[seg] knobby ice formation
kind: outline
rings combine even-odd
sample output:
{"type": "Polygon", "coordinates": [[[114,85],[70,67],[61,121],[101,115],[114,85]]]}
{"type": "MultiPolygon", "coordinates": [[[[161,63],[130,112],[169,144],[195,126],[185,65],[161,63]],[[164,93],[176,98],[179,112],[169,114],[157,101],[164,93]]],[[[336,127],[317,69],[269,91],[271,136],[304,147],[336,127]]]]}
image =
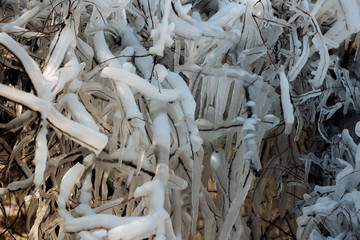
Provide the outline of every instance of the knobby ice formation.
{"type": "Polygon", "coordinates": [[[357,66],[360,23],[360,0],[354,0],[245,0],[231,1],[209,0],[198,1],[172,0],[61,0],[26,1],[1,1],[0,44],[1,58],[0,109],[0,190],[2,219],[0,237],[40,239],[254,239],[282,237],[304,239],[360,239],[358,211],[359,126],[360,91],[357,85],[360,73],[357,66]],[[14,227],[21,219],[23,229],[17,231],[14,227]],[[20,198],[20,204],[14,208],[16,197],[20,198]]]}

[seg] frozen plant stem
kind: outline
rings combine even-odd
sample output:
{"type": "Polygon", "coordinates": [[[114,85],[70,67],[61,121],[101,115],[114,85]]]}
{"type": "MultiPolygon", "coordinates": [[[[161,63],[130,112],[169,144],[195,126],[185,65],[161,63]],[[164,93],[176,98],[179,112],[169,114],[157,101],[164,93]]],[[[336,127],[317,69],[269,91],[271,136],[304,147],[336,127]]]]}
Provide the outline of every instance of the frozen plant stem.
{"type": "Polygon", "coordinates": [[[292,130],[292,128],[294,121],[293,108],[290,97],[289,87],[289,83],[282,66],[280,71],[279,74],[280,81],[281,95],[281,101],[284,119],[285,125],[285,134],[290,134],[292,130]]]}
{"type": "Polygon", "coordinates": [[[322,227],[327,228],[332,238],[360,239],[357,219],[359,194],[356,190],[360,157],[360,148],[351,137],[352,131],[341,131],[334,116],[354,113],[357,122],[360,109],[360,91],[355,50],[360,47],[359,0],[248,0],[244,1],[198,0],[194,1],[164,0],[20,1],[1,1],[0,42],[0,99],[1,105],[0,144],[5,150],[0,153],[0,171],[9,155],[8,170],[19,168],[24,176],[15,176],[11,171],[7,180],[0,180],[0,196],[13,195],[13,191],[24,191],[30,204],[27,223],[31,239],[63,239],[78,237],[88,240],[113,239],[195,239],[200,235],[207,240],[261,238],[260,234],[277,238],[294,235],[294,217],[288,218],[291,207],[303,195],[293,187],[300,185],[311,190],[313,184],[307,184],[313,166],[324,164],[320,169],[326,170],[324,185],[332,181],[336,186],[317,187],[311,195],[303,197],[307,207],[300,209],[304,214],[298,225],[300,239],[319,238],[314,227],[320,213],[326,220],[322,227]],[[306,151],[315,149],[325,141],[331,146],[320,160],[310,151],[305,164],[305,181],[300,184],[302,173],[297,158],[306,151]],[[319,138],[308,148],[310,133],[319,138]],[[265,220],[263,213],[273,217],[277,222],[265,220]],[[307,131],[316,123],[319,132],[307,131]],[[250,204],[253,211],[243,218],[250,204]],[[251,188],[253,181],[257,181],[259,187],[251,188]],[[312,217],[312,211],[319,211],[312,217]]]}
{"type": "Polygon", "coordinates": [[[169,19],[168,21],[169,16],[171,1],[172,0],[162,0],[164,1],[163,8],[163,16],[161,22],[162,23],[157,24],[153,30],[151,32],[151,36],[149,36],[153,39],[154,43],[154,44],[149,50],[150,53],[155,54],[159,56],[163,56],[163,52],[165,47],[169,47],[172,45],[173,41],[170,35],[174,29],[175,25],[174,23],[169,23],[169,19]]]}
{"type": "Polygon", "coordinates": [[[48,152],[47,141],[46,137],[48,130],[47,131],[48,123],[46,120],[42,120],[40,124],[40,130],[36,138],[36,147],[34,161],[36,168],[35,167],[34,179],[34,183],[36,188],[38,188],[42,182],[44,175],[46,167],[47,158],[48,152]]]}

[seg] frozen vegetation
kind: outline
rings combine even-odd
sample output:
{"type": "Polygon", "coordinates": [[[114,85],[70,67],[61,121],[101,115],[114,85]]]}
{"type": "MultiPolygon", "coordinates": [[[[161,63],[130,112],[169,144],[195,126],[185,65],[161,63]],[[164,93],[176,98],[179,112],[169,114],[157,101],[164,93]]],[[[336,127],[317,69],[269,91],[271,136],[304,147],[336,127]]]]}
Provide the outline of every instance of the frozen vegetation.
{"type": "Polygon", "coordinates": [[[211,0],[67,0],[9,0],[0,2],[0,207],[0,238],[125,240],[138,239],[235,239],[360,239],[360,88],[359,84],[360,0],[237,0],[233,1],[211,0]]]}

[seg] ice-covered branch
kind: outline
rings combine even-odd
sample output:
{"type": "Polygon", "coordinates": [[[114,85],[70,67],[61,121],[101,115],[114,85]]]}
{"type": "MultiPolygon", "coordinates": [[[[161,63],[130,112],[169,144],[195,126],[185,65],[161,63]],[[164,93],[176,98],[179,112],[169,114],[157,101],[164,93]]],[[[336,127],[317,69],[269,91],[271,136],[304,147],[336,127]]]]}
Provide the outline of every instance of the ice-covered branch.
{"type": "MultiPolygon", "coordinates": [[[[122,103],[124,107],[125,113],[128,119],[137,118],[142,118],[142,114],[139,112],[138,108],[135,103],[135,101],[129,86],[124,83],[120,81],[115,81],[116,86],[122,103]]],[[[113,67],[121,68],[122,66],[114,57],[111,53],[107,45],[106,44],[103,31],[97,31],[94,36],[95,52],[100,61],[105,63],[106,66],[113,67]]]]}
{"type": "Polygon", "coordinates": [[[151,31],[151,36],[150,36],[153,40],[154,44],[153,45],[149,50],[150,53],[155,54],[159,56],[163,56],[164,49],[165,47],[169,47],[172,45],[173,41],[171,37],[171,34],[176,24],[172,23],[169,24],[169,19],[168,21],[170,10],[171,4],[171,0],[162,0],[164,1],[163,8],[163,14],[162,18],[161,23],[159,23],[155,24],[155,28],[151,31]]]}
{"type": "MultiPolygon", "coordinates": [[[[169,215],[164,208],[165,197],[168,177],[169,173],[169,169],[166,164],[160,163],[157,168],[155,177],[151,182],[147,182],[140,187],[138,187],[134,193],[134,197],[143,197],[147,198],[147,203],[148,215],[136,217],[121,217],[104,214],[91,215],[67,220],[64,227],[65,231],[75,232],[97,228],[101,228],[110,229],[108,233],[109,239],[135,239],[148,237],[155,233],[157,239],[170,239],[176,239],[171,226],[169,215]]],[[[69,194],[68,189],[62,184],[63,190],[60,195],[62,198],[66,199],[69,194]]],[[[71,182],[75,182],[75,178],[79,175],[74,173],[74,177],[68,180],[68,179],[64,177],[64,184],[71,180],[71,182]]],[[[73,167],[74,171],[80,167],[73,167]]]]}
{"type": "Polygon", "coordinates": [[[0,43],[4,46],[16,56],[21,62],[26,72],[29,76],[35,88],[38,95],[42,98],[47,99],[51,99],[51,93],[48,87],[46,78],[42,74],[38,66],[35,61],[31,58],[23,47],[17,42],[5,33],[0,33],[0,43]]]}
{"type": "Polygon", "coordinates": [[[135,89],[151,99],[155,99],[161,101],[167,101],[165,102],[175,101],[183,98],[184,96],[182,92],[176,89],[161,89],[161,93],[157,87],[149,83],[144,79],[143,79],[137,75],[125,70],[117,68],[109,67],[105,67],[102,72],[102,76],[114,79],[125,83],[135,88],[135,89]]]}
{"type": "Polygon", "coordinates": [[[41,113],[44,119],[45,119],[57,129],[58,129],[69,136],[76,142],[89,148],[93,150],[98,154],[104,148],[107,143],[107,136],[86,126],[73,121],[67,118],[55,109],[50,102],[37,97],[31,94],[27,93],[21,91],[4,85],[0,85],[0,96],[1,96],[13,101],[24,105],[35,111],[37,111],[41,113]]]}
{"type": "Polygon", "coordinates": [[[281,100],[283,113],[285,124],[285,134],[290,134],[292,130],[292,127],[294,122],[293,107],[291,102],[290,95],[289,83],[283,70],[280,70],[279,76],[280,80],[281,96],[281,100]]]}

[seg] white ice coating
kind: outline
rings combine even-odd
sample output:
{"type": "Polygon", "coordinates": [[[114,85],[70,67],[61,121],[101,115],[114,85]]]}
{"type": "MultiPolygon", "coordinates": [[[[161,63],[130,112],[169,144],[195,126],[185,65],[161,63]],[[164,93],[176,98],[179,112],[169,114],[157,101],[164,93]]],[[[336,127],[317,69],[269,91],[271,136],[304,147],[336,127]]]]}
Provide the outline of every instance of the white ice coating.
{"type": "Polygon", "coordinates": [[[46,167],[48,149],[46,136],[48,123],[52,124],[56,128],[71,136],[74,141],[86,146],[91,149],[97,154],[105,147],[107,140],[107,136],[82,125],[77,123],[67,118],[57,111],[52,104],[52,94],[50,90],[58,83],[56,91],[60,91],[67,81],[74,79],[80,71],[79,65],[76,60],[73,65],[77,70],[70,68],[75,75],[68,73],[67,75],[65,68],[63,70],[62,81],[58,82],[58,78],[54,76],[63,60],[68,46],[75,44],[75,37],[74,33],[69,27],[65,27],[59,37],[59,43],[51,53],[47,67],[43,76],[37,64],[29,55],[20,44],[4,33],[0,33],[0,43],[9,49],[12,53],[16,55],[23,65],[26,72],[30,78],[36,90],[38,97],[29,93],[24,92],[4,85],[0,85],[0,95],[28,107],[33,110],[41,113],[42,121],[42,125],[35,141],[36,145],[34,160],[35,167],[34,180],[35,187],[39,187],[43,180],[44,174],[46,167]],[[52,82],[47,78],[54,78],[52,82]]]}
{"type": "Polygon", "coordinates": [[[85,180],[81,189],[80,199],[79,197],[79,199],[81,204],[88,204],[91,199],[91,194],[92,186],[91,179],[91,175],[89,174],[85,179],[85,180]]]}
{"type": "Polygon", "coordinates": [[[117,240],[124,239],[122,240],[143,239],[149,237],[149,232],[153,232],[155,227],[157,227],[159,223],[158,219],[156,218],[152,215],[148,215],[143,217],[139,217],[133,221],[127,224],[124,224],[111,229],[108,234],[108,236],[109,240],[117,240]]]}
{"type": "Polygon", "coordinates": [[[132,57],[135,53],[135,51],[133,47],[129,46],[127,47],[122,50],[118,56],[121,57],[117,59],[119,63],[120,63],[122,67],[124,63],[130,63],[131,59],[131,55],[132,57]]]}
{"type": "Polygon", "coordinates": [[[11,22],[4,23],[0,23],[0,32],[13,34],[14,35],[20,35],[23,37],[38,37],[43,36],[43,34],[37,31],[29,31],[29,29],[22,27],[24,26],[43,10],[50,4],[47,1],[42,4],[34,7],[26,11],[13,21],[11,22]]]}
{"type": "Polygon", "coordinates": [[[82,203],[78,205],[74,210],[74,212],[75,212],[81,216],[84,216],[91,215],[95,214],[94,210],[87,204],[84,204],[82,203]]]}
{"type": "Polygon", "coordinates": [[[159,88],[151,84],[144,79],[135,74],[122,69],[110,67],[107,67],[102,70],[101,76],[114,79],[125,83],[130,86],[134,87],[135,89],[151,99],[155,99],[157,100],[170,102],[171,101],[175,101],[183,98],[184,94],[180,91],[176,89],[161,89],[161,92],[159,92],[159,88]]]}
{"type": "MultiPolygon", "coordinates": [[[[47,59],[47,64],[43,74],[45,78],[50,80],[58,69],[60,65],[63,61],[65,54],[69,46],[75,47],[74,45],[76,42],[76,38],[74,33],[70,26],[65,26],[63,30],[54,38],[51,44],[50,49],[52,50],[50,56],[49,54],[49,59],[47,59]]],[[[55,85],[56,82],[53,82],[50,84],[55,85]]],[[[50,90],[52,87],[51,85],[50,90]]]]}
{"type": "Polygon", "coordinates": [[[288,74],[288,78],[290,82],[294,81],[295,79],[298,75],[308,59],[310,52],[310,50],[308,40],[308,36],[304,36],[303,41],[303,51],[301,55],[295,64],[291,69],[288,74]]]}
{"type": "Polygon", "coordinates": [[[107,143],[107,136],[103,134],[88,127],[71,120],[63,115],[54,108],[50,102],[37,97],[31,94],[0,84],[0,96],[4,97],[24,105],[35,111],[40,112],[45,119],[56,128],[67,134],[76,142],[93,150],[97,155],[104,148],[107,143]]]}
{"type": "Polygon", "coordinates": [[[152,124],[153,140],[153,144],[164,148],[168,151],[167,153],[167,157],[169,153],[170,143],[170,127],[166,109],[166,103],[157,101],[153,99],[150,103],[150,109],[153,114],[152,124]]]}
{"type": "Polygon", "coordinates": [[[196,103],[191,93],[189,88],[182,77],[176,73],[172,72],[169,71],[166,77],[167,80],[174,89],[176,89],[183,94],[183,97],[180,102],[184,112],[185,116],[191,119],[194,119],[195,110],[196,106],[196,103]]]}
{"type": "Polygon", "coordinates": [[[58,69],[52,76],[52,80],[54,85],[51,89],[53,95],[56,96],[64,87],[66,83],[75,84],[77,83],[75,82],[82,83],[77,79],[80,74],[80,72],[84,69],[85,63],[81,63],[80,65],[76,57],[73,52],[71,52],[69,58],[70,58],[63,67],[58,69]]]}
{"type": "Polygon", "coordinates": [[[355,132],[358,137],[360,137],[360,122],[357,122],[355,128],[355,132]]]}
{"type": "Polygon", "coordinates": [[[95,214],[97,215],[92,215],[71,219],[73,220],[67,221],[66,220],[64,227],[65,231],[71,232],[75,232],[87,229],[101,228],[105,228],[109,229],[114,228],[120,225],[129,224],[134,220],[136,220],[140,218],[138,217],[123,217],[107,214],[95,214]]]}
{"type": "Polygon", "coordinates": [[[76,44],[77,49],[81,52],[86,59],[86,60],[90,61],[92,60],[94,56],[94,52],[93,48],[89,46],[86,42],[84,42],[81,38],[77,37],[77,46],[76,44]]]}
{"type": "Polygon", "coordinates": [[[231,26],[234,21],[244,14],[246,10],[246,6],[238,4],[239,3],[232,2],[220,8],[218,12],[211,17],[208,21],[209,24],[213,24],[221,27],[230,26],[231,26]]]}
{"type": "Polygon", "coordinates": [[[161,64],[156,64],[154,68],[154,71],[158,81],[163,82],[163,81],[168,74],[168,70],[161,64]]]}
{"type": "Polygon", "coordinates": [[[223,194],[226,194],[227,189],[228,185],[228,171],[225,157],[223,149],[216,149],[211,155],[210,160],[211,168],[212,168],[216,178],[219,189],[219,190],[223,191],[223,194]]]}
{"type": "Polygon", "coordinates": [[[185,82],[182,77],[177,74],[172,72],[168,72],[166,79],[173,88],[176,89],[181,92],[184,96],[181,100],[180,102],[182,107],[182,109],[185,115],[185,119],[187,122],[190,134],[190,138],[194,152],[198,151],[201,147],[203,141],[202,140],[199,134],[199,132],[195,122],[194,119],[196,104],[196,103],[189,89],[189,88],[185,82]]]}
{"type": "Polygon", "coordinates": [[[48,152],[47,141],[46,137],[47,133],[47,128],[48,124],[46,120],[42,120],[41,123],[41,127],[39,132],[36,138],[36,146],[35,153],[34,162],[36,166],[34,174],[34,181],[33,181],[36,187],[39,187],[43,179],[46,167],[46,164],[48,152]]]}
{"type": "Polygon", "coordinates": [[[11,37],[5,33],[0,33],[0,43],[10,50],[20,60],[23,65],[26,72],[30,78],[35,88],[38,95],[43,98],[47,99],[51,99],[52,94],[46,84],[47,80],[45,79],[38,66],[36,62],[31,58],[23,47],[11,37]]]}
{"type": "Polygon", "coordinates": [[[145,56],[149,54],[148,52],[140,42],[133,30],[129,27],[126,27],[121,34],[122,44],[123,42],[124,46],[130,47],[134,48],[134,52],[136,56],[144,56],[142,57],[136,57],[135,60],[135,64],[137,68],[141,73],[145,80],[146,79],[150,79],[151,77],[152,72],[153,60],[152,56],[145,56]]]}
{"type": "Polygon", "coordinates": [[[104,238],[102,237],[106,237],[107,233],[106,231],[101,235],[96,235],[92,232],[86,231],[82,231],[78,233],[78,235],[81,239],[82,240],[99,240],[104,238]]]}
{"type": "Polygon", "coordinates": [[[82,164],[78,163],[75,165],[65,173],[61,182],[60,188],[60,192],[58,198],[58,202],[59,208],[64,209],[66,208],[66,203],[75,184],[79,181],[81,176],[85,169],[85,168],[82,164]]]}
{"type": "Polygon", "coordinates": [[[360,31],[360,18],[359,1],[353,0],[340,0],[341,5],[345,13],[346,25],[350,32],[351,33],[355,33],[360,31]]]}
{"type": "Polygon", "coordinates": [[[50,115],[49,113],[48,119],[49,123],[50,123],[58,129],[70,136],[72,140],[82,145],[87,147],[95,152],[95,154],[99,154],[105,146],[107,144],[108,138],[105,134],[101,133],[81,124],[78,123],[67,118],[59,112],[54,108],[51,108],[50,115]]]}
{"type": "MultiPolygon", "coordinates": [[[[360,168],[360,144],[358,144],[356,148],[355,159],[356,159],[355,166],[355,170],[359,170],[360,168]]],[[[360,136],[360,122],[357,122],[355,128],[355,133],[359,138],[360,136]]]]}
{"type": "Polygon", "coordinates": [[[70,110],[74,118],[80,123],[96,131],[99,131],[99,129],[92,117],[81,102],[79,100],[77,95],[72,93],[68,93],[63,96],[60,99],[56,104],[56,108],[59,109],[66,107],[70,110]]]}
{"type": "MultiPolygon", "coordinates": [[[[105,40],[103,31],[97,31],[94,35],[93,39],[94,41],[95,53],[98,59],[102,62],[107,66],[115,67],[120,69],[122,67],[121,63],[116,59],[112,59],[115,57],[110,51],[107,45],[105,40]]],[[[138,108],[135,102],[134,97],[129,87],[123,82],[115,81],[116,87],[120,97],[126,113],[127,118],[131,119],[132,118],[142,118],[142,114],[140,113],[138,108]]]]}
{"type": "MultiPolygon", "coordinates": [[[[48,124],[57,131],[95,152],[98,156],[93,155],[70,169],[61,182],[59,198],[59,215],[65,219],[64,232],[77,232],[82,239],[137,239],[141,238],[172,239],[171,221],[167,210],[172,213],[171,220],[179,222],[177,236],[189,239],[188,232],[197,233],[199,199],[205,227],[202,233],[210,239],[243,239],[237,236],[245,228],[239,228],[241,217],[240,208],[252,184],[254,169],[260,169],[259,151],[264,128],[279,125],[279,119],[268,112],[278,114],[278,107],[282,106],[286,134],[290,134],[294,124],[293,101],[296,106],[321,95],[329,66],[336,68],[335,50],[330,60],[328,49],[336,45],[337,40],[323,37],[319,25],[337,18],[329,9],[315,17],[329,1],[340,8],[332,10],[339,13],[337,27],[326,26],[327,33],[342,28],[339,34],[360,31],[359,0],[346,0],[292,1],[284,4],[285,8],[291,5],[301,13],[288,22],[272,12],[270,1],[242,0],[232,2],[219,0],[216,7],[208,6],[198,10],[197,4],[201,5],[201,0],[185,6],[178,0],[138,0],[134,5],[128,0],[63,1],[52,13],[50,21],[56,24],[58,8],[61,15],[71,13],[71,21],[65,20],[57,31],[44,40],[52,43],[45,63],[40,67],[30,56],[25,49],[33,51],[30,46],[19,44],[4,32],[17,36],[21,31],[25,31],[24,38],[33,34],[23,27],[42,22],[42,17],[49,14],[50,8],[42,8],[50,1],[44,1],[35,7],[35,1],[28,2],[28,11],[20,11],[11,23],[0,23],[0,42],[20,59],[35,86],[35,95],[0,84],[0,95],[41,114],[43,127],[36,134],[35,173],[24,181],[9,183],[8,190],[25,186],[33,181],[37,187],[41,184],[46,167],[47,149],[46,133],[48,124]],[[101,185],[99,195],[106,196],[106,180],[119,179],[114,195],[123,192],[128,193],[123,199],[116,196],[103,202],[91,202],[98,207],[91,208],[89,204],[92,196],[91,169],[95,164],[97,173],[104,171],[103,180],[95,180],[94,189],[101,185]],[[217,179],[217,195],[226,197],[224,209],[207,211],[213,201],[200,181],[212,171],[217,179]],[[314,79],[309,81],[316,90],[303,92],[291,96],[289,82],[298,87],[303,79],[296,76],[314,69],[314,79]],[[80,179],[86,167],[89,171],[80,191],[72,196],[78,205],[68,213],[65,206],[76,182],[80,179]],[[100,214],[124,201],[127,217],[100,214]],[[84,108],[76,93],[87,94],[93,83],[99,86],[92,88],[95,97],[84,108]],[[202,165],[202,140],[206,149],[219,149],[210,155],[210,166],[202,165]],[[272,51],[277,41],[289,36],[289,31],[297,34],[290,35],[289,48],[272,51]],[[279,53],[286,67],[277,72],[268,61],[271,54],[277,62],[279,53]],[[159,164],[155,178],[151,180],[160,159],[167,159],[173,172],[167,183],[169,166],[159,164]],[[98,130],[103,127],[111,137],[111,147],[102,152],[108,138],[98,130]],[[257,72],[252,82],[240,72],[257,72]],[[276,86],[276,74],[280,79],[280,106],[276,86]],[[95,121],[86,109],[88,106],[97,117],[95,121]],[[37,19],[31,20],[42,9],[46,10],[37,19]],[[236,178],[230,179],[231,171],[238,171],[236,178]],[[235,162],[241,159],[232,169],[227,160],[235,162]],[[252,117],[248,116],[247,107],[252,108],[252,117]],[[189,182],[191,190],[177,191],[185,188],[189,182]],[[194,120],[195,114],[200,118],[197,126],[194,120]],[[164,153],[164,158],[159,158],[156,151],[164,153]],[[114,166],[120,158],[124,165],[114,166]],[[60,113],[65,109],[69,116],[65,117],[60,113]],[[186,81],[180,76],[179,71],[186,76],[186,81]],[[175,202],[178,202],[178,210],[174,209],[175,202]],[[207,225],[212,221],[212,231],[207,225]],[[207,193],[210,200],[204,200],[207,193]],[[203,189],[199,198],[199,188],[203,189]],[[203,138],[199,137],[199,128],[203,138]]],[[[356,146],[356,168],[360,169],[360,147],[356,146]]],[[[337,109],[331,108],[325,115],[329,118],[337,109]]],[[[40,55],[44,43],[40,38],[38,44],[40,55]]],[[[343,182],[351,183],[351,177],[344,176],[343,182]]],[[[335,107],[341,107],[343,103],[335,103],[335,107]]],[[[358,125],[355,133],[360,135],[358,125]]],[[[354,168],[345,173],[349,175],[354,168]]],[[[115,208],[113,214],[119,214],[115,208]]]]}
{"type": "MultiPolygon", "coordinates": [[[[148,215],[137,217],[122,217],[106,214],[89,215],[65,221],[64,230],[68,232],[75,232],[85,230],[89,230],[97,228],[111,229],[108,233],[108,238],[112,240],[119,239],[136,239],[148,237],[153,233],[155,233],[158,239],[176,239],[171,226],[169,215],[164,208],[165,196],[165,190],[167,186],[167,181],[169,174],[169,169],[167,165],[163,164],[159,164],[156,171],[156,174],[153,180],[144,184],[136,189],[134,193],[134,197],[143,197],[147,198],[148,215]]],[[[61,188],[59,198],[59,207],[64,207],[73,185],[78,179],[81,174],[83,169],[82,165],[78,163],[66,173],[61,184],[61,188]],[[66,184],[71,187],[65,187],[66,184]]]]}
{"type": "Polygon", "coordinates": [[[188,39],[192,39],[194,40],[200,38],[200,37],[202,34],[202,30],[199,28],[187,22],[180,18],[171,10],[172,14],[170,14],[169,19],[171,22],[175,24],[175,26],[174,30],[175,34],[185,38],[188,39]]]}
{"type": "Polygon", "coordinates": [[[48,101],[42,99],[32,94],[24,92],[6,85],[0,84],[0,95],[5,98],[10,99],[16,102],[24,105],[35,111],[36,111],[40,112],[45,118],[49,113],[52,106],[52,104],[48,101]]]}
{"type": "Polygon", "coordinates": [[[311,73],[314,74],[314,78],[308,81],[316,88],[318,88],[322,85],[326,75],[328,68],[330,64],[330,57],[328,52],[328,48],[325,43],[324,41],[324,37],[319,33],[317,33],[312,39],[312,41],[316,49],[318,49],[320,55],[320,59],[317,67],[317,71],[311,73]]]}
{"type": "Polygon", "coordinates": [[[169,23],[168,19],[171,5],[171,0],[164,0],[163,9],[163,16],[161,22],[162,23],[157,24],[153,30],[151,32],[151,36],[149,37],[153,39],[154,44],[149,50],[150,53],[155,54],[159,56],[163,56],[163,52],[165,47],[169,47],[172,45],[173,41],[171,36],[170,36],[175,26],[174,22],[169,24],[169,23]]]}
{"type": "Polygon", "coordinates": [[[285,134],[290,134],[292,130],[292,128],[294,121],[293,107],[291,102],[289,88],[289,83],[287,78],[283,70],[280,70],[279,76],[280,78],[281,97],[281,101],[283,113],[285,124],[285,134]]]}

